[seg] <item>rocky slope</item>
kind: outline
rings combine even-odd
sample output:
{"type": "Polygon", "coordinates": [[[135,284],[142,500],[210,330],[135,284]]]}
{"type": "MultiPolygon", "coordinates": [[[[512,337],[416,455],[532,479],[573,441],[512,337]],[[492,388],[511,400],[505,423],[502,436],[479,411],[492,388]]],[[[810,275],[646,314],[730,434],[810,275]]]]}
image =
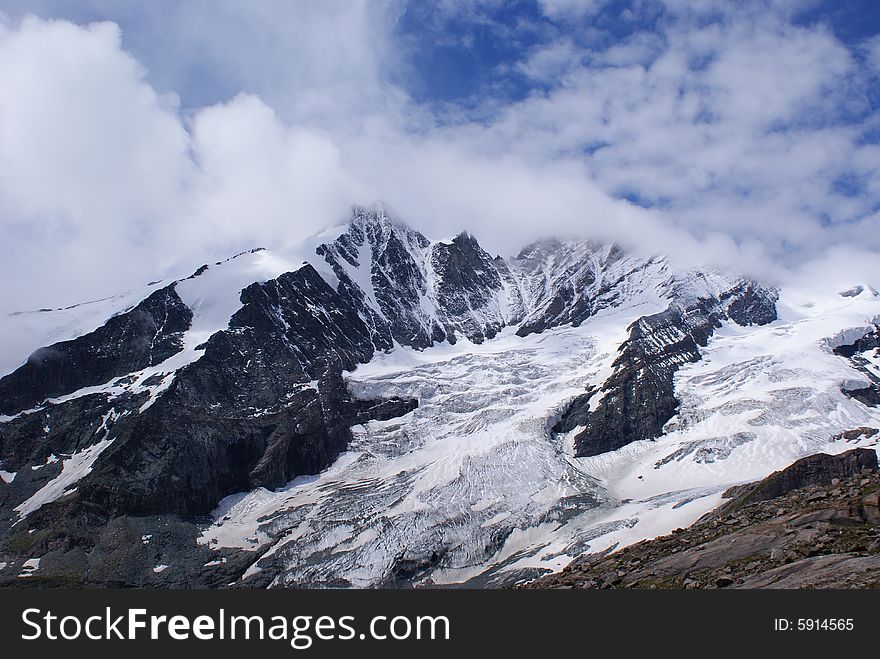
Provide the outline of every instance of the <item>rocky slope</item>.
{"type": "Polygon", "coordinates": [[[834,348],[834,353],[842,357],[848,358],[855,368],[868,378],[867,386],[857,386],[844,388],[844,393],[868,406],[875,407],[880,406],[880,360],[877,355],[880,350],[880,326],[875,323],[872,330],[852,342],[839,345],[834,348]]]}
{"type": "Polygon", "coordinates": [[[492,257],[466,232],[448,241],[432,241],[378,209],[355,209],[348,223],[291,254],[257,249],[199,269],[188,278],[150,284],[142,293],[8,318],[54,340],[0,380],[0,582],[146,585],[365,586],[452,582],[497,586],[562,566],[585,552],[654,535],[706,512],[726,488],[823,448],[838,453],[849,440],[829,441],[829,435],[876,421],[870,398],[877,361],[862,323],[880,311],[869,287],[810,307],[746,278],[676,266],[663,257],[644,257],[590,241],[543,241],[510,258],[492,257]],[[25,562],[40,559],[39,569],[22,572],[25,562]]]}
{"type": "Polygon", "coordinates": [[[0,413],[14,414],[48,399],[75,391],[91,385],[99,385],[111,379],[161,363],[183,349],[182,339],[192,320],[192,312],[181,300],[172,285],[156,291],[129,311],[112,317],[103,326],[78,339],[56,343],[33,352],[22,367],[0,380],[0,413]]]}
{"type": "MultiPolygon", "coordinates": [[[[880,477],[875,450],[855,449],[837,456],[821,454],[807,457],[757,483],[740,486],[725,493],[726,503],[690,527],[676,529],[672,534],[626,547],[618,552],[587,557],[566,567],[561,573],[533,581],[525,587],[542,588],[880,588],[880,477]]],[[[878,429],[863,429],[874,436],[878,429]]]]}
{"type": "Polygon", "coordinates": [[[705,347],[713,333],[727,319],[741,325],[764,325],[776,320],[775,293],[748,283],[742,283],[716,297],[674,298],[670,306],[662,312],[641,318],[629,328],[629,338],[622,344],[613,366],[614,372],[598,391],[591,391],[572,402],[553,431],[563,433],[578,429],[574,437],[575,452],[578,457],[594,456],[621,448],[631,442],[658,437],[681,403],[675,396],[673,378],[680,365],[700,360],[700,347],[705,347]],[[595,397],[600,399],[594,409],[591,402],[595,397]]]}

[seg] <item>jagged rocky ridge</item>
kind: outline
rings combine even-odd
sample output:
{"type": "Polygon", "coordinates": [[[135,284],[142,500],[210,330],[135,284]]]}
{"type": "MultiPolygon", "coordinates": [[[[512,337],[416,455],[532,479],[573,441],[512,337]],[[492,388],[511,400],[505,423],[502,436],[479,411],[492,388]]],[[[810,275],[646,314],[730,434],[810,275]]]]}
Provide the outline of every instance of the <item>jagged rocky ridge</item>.
{"type": "Polygon", "coordinates": [[[850,343],[839,345],[834,348],[834,354],[847,358],[857,369],[869,379],[870,383],[865,387],[843,388],[845,394],[865,404],[873,407],[880,406],[880,373],[874,364],[880,351],[880,327],[876,323],[870,332],[850,343]]]}
{"type": "Polygon", "coordinates": [[[554,432],[568,432],[581,428],[573,438],[577,456],[593,456],[618,449],[630,442],[658,437],[679,406],[674,390],[674,375],[680,365],[700,360],[700,350],[723,321],[730,320],[740,325],[764,325],[776,319],[776,294],[749,282],[744,282],[714,298],[701,298],[685,301],[674,299],[666,311],[641,318],[629,328],[629,339],[622,345],[614,366],[614,372],[598,391],[591,391],[575,399],[554,428],[554,432]],[[600,399],[595,409],[591,404],[595,396],[600,399]]]}
{"type": "Polygon", "coordinates": [[[39,349],[31,355],[23,366],[0,380],[0,413],[12,414],[34,406],[46,399],[70,393],[91,385],[99,385],[111,379],[161,363],[182,349],[182,335],[189,328],[193,312],[181,301],[172,285],[156,291],[129,311],[109,319],[105,325],[83,337],[58,343],[39,349]]]}
{"type": "MultiPolygon", "coordinates": [[[[618,352],[610,378],[560,411],[556,432],[567,433],[583,425],[574,442],[578,455],[596,455],[641,439],[656,437],[678,408],[672,380],[677,367],[695,361],[712,332],[724,322],[762,325],[775,319],[775,292],[736,277],[676,270],[661,258],[643,259],[612,245],[551,241],[533,244],[512,259],[491,258],[468,233],[446,242],[433,242],[378,210],[356,209],[349,225],[337,239],[317,246],[317,260],[241,289],[238,308],[224,327],[204,338],[187,360],[186,336],[200,310],[178,295],[179,282],[171,283],[91,333],[38,352],[20,369],[0,380],[0,411],[8,416],[0,425],[0,459],[4,471],[18,476],[0,486],[0,535],[33,548],[20,537],[20,519],[49,533],[42,548],[59,547],[58,565],[101,583],[118,576],[98,559],[110,528],[159,524],[172,515],[191,543],[199,520],[227,496],[256,488],[275,488],[328,467],[352,440],[351,427],[373,419],[386,420],[410,413],[418,404],[416,398],[354,399],[346,386],[344,373],[398,345],[421,349],[465,339],[480,345],[510,326],[521,338],[564,325],[576,326],[650,288],[669,301],[667,310],[637,319],[618,352]]],[[[130,583],[152,583],[158,573],[125,577],[130,583]]],[[[237,577],[235,552],[228,552],[228,570],[237,577]]],[[[199,268],[194,280],[211,276],[212,269],[199,268]]]]}

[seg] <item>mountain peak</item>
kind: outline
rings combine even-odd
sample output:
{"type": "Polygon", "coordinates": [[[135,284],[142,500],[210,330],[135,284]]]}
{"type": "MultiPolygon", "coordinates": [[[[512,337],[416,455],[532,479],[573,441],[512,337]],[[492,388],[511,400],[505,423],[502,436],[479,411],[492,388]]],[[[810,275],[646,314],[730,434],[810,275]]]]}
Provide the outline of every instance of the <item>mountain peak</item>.
{"type": "MultiPolygon", "coordinates": [[[[693,270],[597,241],[543,240],[526,247],[515,259],[491,258],[468,231],[446,240],[429,240],[378,205],[352,208],[348,226],[325,230],[296,253],[249,252],[198,274],[114,303],[112,319],[50,346],[0,382],[0,465],[7,475],[0,500],[0,543],[26,514],[30,529],[63,514],[84,525],[87,548],[107,536],[94,510],[106,510],[106,518],[135,515],[156,520],[123,548],[131,556],[142,556],[143,537],[172,519],[194,519],[237,499],[209,529],[190,527],[208,542],[182,549],[173,572],[135,571],[121,575],[137,585],[189,582],[200,585],[242,580],[242,585],[415,583],[431,574],[475,565],[502,584],[522,576],[497,570],[497,554],[510,535],[531,528],[538,538],[522,554],[542,565],[550,542],[557,548],[595,546],[592,523],[607,497],[576,457],[604,456],[639,441],[614,459],[634,461],[623,485],[642,498],[638,516],[655,525],[663,510],[652,503],[670,482],[725,489],[762,438],[777,449],[771,466],[760,451],[749,474],[762,475],[800,450],[800,437],[777,432],[781,422],[798,429],[806,410],[816,409],[808,432],[828,436],[859,426],[874,431],[876,386],[842,389],[838,382],[867,379],[876,361],[876,340],[850,330],[880,305],[865,287],[832,300],[842,310],[835,321],[784,300],[757,284],[722,272],[693,270]],[[221,548],[230,558],[239,544],[250,553],[233,564],[254,566],[246,575],[203,570],[221,548]],[[314,501],[313,528],[290,544],[285,539],[314,501]],[[818,340],[832,329],[850,329],[832,357],[818,340]],[[299,477],[320,473],[297,488],[273,491],[299,477]],[[279,548],[269,556],[252,550],[264,540],[279,548]],[[767,386],[769,394],[756,402],[750,388],[767,386]],[[799,384],[819,378],[816,397],[799,384]],[[710,339],[727,322],[740,326],[710,339]],[[74,471],[58,463],[70,460],[85,466],[74,471]],[[337,461],[343,450],[359,458],[337,461]],[[546,519],[563,521],[550,532],[546,519]],[[751,423],[765,409],[767,422],[751,423]],[[305,264],[298,257],[314,246],[305,264]]],[[[55,549],[43,564],[116,582],[121,576],[100,557],[85,567],[77,545],[68,556],[55,549]]],[[[694,517],[706,511],[709,495],[687,508],[694,517]]]]}
{"type": "Polygon", "coordinates": [[[353,205],[351,211],[351,216],[349,223],[353,225],[364,225],[389,226],[395,224],[401,224],[400,221],[393,219],[385,207],[381,202],[377,202],[369,206],[353,205]]]}

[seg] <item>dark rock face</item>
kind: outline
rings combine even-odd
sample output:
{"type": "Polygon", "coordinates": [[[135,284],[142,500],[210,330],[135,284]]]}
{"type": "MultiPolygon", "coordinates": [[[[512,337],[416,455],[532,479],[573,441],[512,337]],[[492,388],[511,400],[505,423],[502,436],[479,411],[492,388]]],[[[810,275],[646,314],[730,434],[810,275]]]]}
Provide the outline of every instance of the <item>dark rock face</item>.
{"type": "MultiPolygon", "coordinates": [[[[376,349],[390,349],[396,340],[421,348],[445,336],[439,323],[430,333],[417,333],[422,319],[409,312],[419,307],[425,284],[417,256],[430,243],[414,231],[392,225],[384,216],[362,212],[328,254],[337,265],[341,286],[333,289],[309,264],[265,283],[256,283],[241,291],[242,308],[233,315],[226,330],[215,333],[202,346],[203,356],[173,374],[171,383],[149,406],[147,394],[80,397],[0,424],[0,459],[8,470],[44,463],[52,453],[73,454],[112,434],[113,442],[78,485],[67,510],[94,510],[106,516],[173,514],[189,517],[208,513],[223,496],[256,487],[279,487],[299,475],[317,473],[332,463],[351,438],[350,426],[376,418],[387,419],[411,411],[418,401],[352,401],[341,374],[371,359],[376,349]],[[336,258],[355,265],[368,245],[378,313],[365,303],[362,281],[357,288],[336,258]]],[[[3,412],[16,412],[28,405],[161,362],[178,351],[193,316],[170,285],[89,335],[52,347],[53,359],[36,356],[23,368],[1,381],[3,412]]],[[[60,464],[53,463],[30,477],[27,468],[14,487],[3,487],[9,524],[17,517],[10,509],[60,472],[60,464]]],[[[477,252],[475,242],[464,251],[477,252]]],[[[203,267],[194,276],[204,276],[203,267]]]]}
{"type": "Polygon", "coordinates": [[[722,304],[728,303],[726,309],[726,316],[741,326],[758,325],[765,325],[777,320],[777,315],[774,296],[766,290],[752,283],[746,283],[728,292],[721,297],[722,304]]]}
{"type": "Polygon", "coordinates": [[[155,292],[129,311],[113,317],[97,330],[73,340],[62,342],[37,350],[23,366],[0,380],[0,413],[11,414],[30,408],[48,398],[68,394],[84,387],[102,384],[112,379],[162,362],[182,349],[182,339],[192,320],[192,312],[180,299],[173,284],[155,292]]]}
{"type": "Polygon", "coordinates": [[[817,454],[800,459],[782,471],[775,472],[759,483],[739,488],[737,492],[725,492],[725,498],[730,498],[727,494],[734,495],[733,500],[723,508],[731,509],[752,503],[774,499],[797,489],[831,484],[833,479],[843,479],[858,475],[864,471],[877,473],[878,467],[877,453],[873,449],[857,448],[838,455],[817,454]]]}
{"type": "Polygon", "coordinates": [[[875,325],[872,331],[866,334],[852,343],[838,346],[833,349],[834,354],[846,358],[871,381],[867,387],[855,388],[842,388],[843,393],[867,406],[874,407],[880,405],[880,380],[869,367],[869,363],[862,354],[872,350],[880,350],[880,327],[875,325]]]}
{"type": "Polygon", "coordinates": [[[406,399],[398,397],[394,397],[386,400],[355,400],[356,416],[358,423],[365,423],[371,420],[383,421],[403,416],[414,410],[418,407],[418,401],[414,399],[406,399]]]}
{"type": "MultiPolygon", "coordinates": [[[[60,405],[48,405],[38,411],[22,414],[4,424],[0,424],[0,455],[7,470],[16,471],[27,465],[44,465],[50,456],[73,453],[94,443],[103,419],[113,407],[103,395],[96,394],[81,397],[60,405]]],[[[122,411],[143,400],[135,398],[118,400],[116,407],[122,411]]],[[[26,472],[14,481],[19,485],[25,480],[26,472]]],[[[43,477],[46,469],[53,470],[46,467],[37,472],[43,477]]]]}
{"type": "Polygon", "coordinates": [[[44,507],[28,518],[30,529],[19,527],[0,543],[0,555],[13,562],[0,575],[0,585],[20,588],[87,587],[109,587],[220,588],[239,578],[249,565],[250,552],[235,550],[216,550],[196,542],[201,528],[195,522],[170,515],[131,517],[108,517],[99,511],[83,512],[74,505],[59,505],[44,507]],[[23,556],[41,556],[40,570],[27,579],[17,579],[23,556]]]}
{"type": "MultiPolygon", "coordinates": [[[[278,487],[303,474],[315,474],[330,465],[350,441],[350,426],[376,418],[388,418],[411,411],[417,402],[397,400],[353,404],[341,374],[372,358],[375,334],[348,299],[328,285],[310,265],[275,279],[246,287],[241,294],[242,308],[231,317],[228,329],[214,334],[203,346],[204,356],[178,371],[170,385],[152,405],[140,412],[146,394],[129,401],[104,395],[81,398],[0,425],[0,458],[8,468],[44,460],[51,451],[75,452],[101,439],[94,431],[111,408],[119,415],[111,427],[113,441],[89,474],[79,482],[75,497],[83,506],[109,516],[173,514],[189,517],[209,513],[225,495],[258,487],[278,487]],[[32,441],[47,412],[53,416],[53,430],[41,444],[32,441]],[[54,418],[72,417],[69,430],[54,418]]],[[[393,345],[389,336],[378,342],[385,348],[393,345]]]]}
{"type": "MultiPolygon", "coordinates": [[[[684,321],[678,310],[669,310],[641,319],[630,329],[630,338],[624,345],[614,364],[614,373],[600,390],[604,397],[593,412],[588,412],[588,401],[578,400],[575,408],[563,416],[553,431],[566,433],[579,425],[587,425],[575,438],[576,456],[589,456],[615,450],[633,441],[660,436],[663,426],[675,413],[678,403],[674,395],[673,376],[679,365],[699,360],[698,338],[705,342],[706,324],[700,324],[691,332],[682,331],[684,321]],[[657,335],[675,337],[659,351],[655,349],[653,337],[657,335]]],[[[713,317],[705,320],[713,326],[717,320],[713,317]]]]}
{"type": "Polygon", "coordinates": [[[419,303],[428,290],[425,278],[417,260],[429,246],[429,241],[419,233],[393,222],[382,213],[372,213],[363,209],[356,209],[351,223],[346,233],[332,243],[320,246],[318,252],[332,268],[339,281],[343,297],[350,307],[358,311],[370,328],[372,341],[378,349],[390,349],[395,341],[419,349],[429,347],[445,338],[445,332],[437,321],[426,316],[419,303]],[[358,291],[374,297],[378,311],[366,302],[358,291]]]}
{"type": "Polygon", "coordinates": [[[483,250],[472,236],[463,233],[449,243],[432,243],[419,233],[392,220],[384,212],[355,209],[353,220],[347,231],[336,241],[319,247],[317,251],[327,262],[340,282],[341,294],[350,308],[356,309],[370,328],[372,342],[377,349],[390,349],[394,342],[420,350],[446,340],[454,344],[460,335],[478,343],[492,337],[505,326],[507,319],[492,304],[495,295],[503,286],[497,263],[483,250]],[[375,297],[376,310],[363,295],[375,297]]]}
{"type": "Polygon", "coordinates": [[[117,435],[117,440],[81,487],[82,497],[118,514],[173,513],[183,515],[207,514],[223,496],[256,487],[277,488],[299,475],[316,473],[330,465],[350,441],[350,426],[370,419],[372,410],[386,418],[404,408],[393,404],[356,409],[343,382],[342,372],[370,359],[373,353],[369,327],[308,264],[297,271],[244,289],[241,296],[244,306],[231,319],[229,329],[209,338],[202,358],[181,370],[163,397],[117,435]]]}
{"type": "Polygon", "coordinates": [[[506,324],[500,316],[487,319],[473,316],[471,310],[482,309],[490,305],[495,293],[502,289],[502,281],[497,269],[491,258],[470,234],[462,233],[450,243],[439,243],[434,246],[431,255],[431,264],[436,277],[435,290],[440,308],[448,319],[444,329],[451,343],[455,343],[455,330],[459,331],[477,344],[488,338],[493,338],[506,324]]]}
{"type": "Polygon", "coordinates": [[[576,455],[581,457],[592,456],[618,449],[634,441],[655,438],[662,434],[663,426],[676,414],[679,404],[674,392],[674,374],[682,364],[698,361],[701,357],[700,350],[723,321],[729,318],[742,325],[768,323],[776,319],[775,295],[752,284],[744,284],[723,294],[716,300],[703,298],[687,308],[675,305],[660,313],[641,318],[629,328],[630,336],[621,347],[611,376],[595,394],[580,396],[572,402],[553,429],[556,433],[568,432],[580,426],[586,427],[574,437],[576,455]],[[594,410],[590,411],[590,401],[593,395],[603,396],[594,410]]]}
{"type": "Polygon", "coordinates": [[[845,389],[844,393],[856,400],[867,406],[874,407],[880,406],[880,385],[874,383],[868,387],[853,389],[845,389]]]}
{"type": "Polygon", "coordinates": [[[861,426],[847,430],[832,436],[832,441],[856,441],[862,438],[870,438],[880,433],[880,429],[869,427],[861,426]]]}
{"type": "Polygon", "coordinates": [[[47,405],[37,411],[22,414],[0,426],[0,456],[4,469],[18,472],[13,482],[0,486],[0,545],[4,534],[20,516],[13,509],[61,474],[64,458],[83,450],[106,438],[107,434],[113,431],[118,418],[130,413],[145,402],[145,396],[124,396],[110,403],[104,395],[95,394],[80,397],[58,405],[47,405]]]}
{"type": "Polygon", "coordinates": [[[113,516],[169,513],[190,516],[208,513],[225,495],[258,487],[279,487],[301,474],[316,473],[330,464],[348,444],[354,413],[339,371],[327,373],[319,382],[318,388],[305,387],[289,398],[285,407],[266,414],[245,416],[212,414],[210,409],[203,410],[158,403],[116,430],[116,439],[89,476],[80,481],[79,494],[83,501],[98,506],[113,516]]]}
{"type": "MultiPolygon", "coordinates": [[[[261,384],[247,393],[251,400],[243,400],[247,407],[264,408],[282,400],[292,386],[303,381],[317,379],[329,366],[341,370],[352,370],[357,364],[369,361],[374,353],[373,335],[358,313],[309,264],[263,284],[254,284],[243,290],[241,298],[244,306],[231,317],[229,331],[216,335],[235,344],[227,347],[208,345],[204,358],[192,366],[212,370],[240,364],[245,378],[258,380],[261,384]]],[[[230,379],[221,373],[217,379],[222,382],[230,379]]]]}
{"type": "Polygon", "coordinates": [[[838,346],[833,349],[834,353],[842,357],[851,358],[857,354],[880,348],[880,327],[874,326],[873,331],[867,333],[862,337],[851,343],[838,346]]]}

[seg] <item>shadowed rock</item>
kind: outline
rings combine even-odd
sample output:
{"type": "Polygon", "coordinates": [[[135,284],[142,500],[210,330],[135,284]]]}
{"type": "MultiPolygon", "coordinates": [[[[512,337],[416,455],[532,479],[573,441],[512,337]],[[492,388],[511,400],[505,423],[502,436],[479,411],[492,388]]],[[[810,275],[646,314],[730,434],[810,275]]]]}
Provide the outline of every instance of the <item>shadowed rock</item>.
{"type": "Polygon", "coordinates": [[[838,455],[816,454],[802,458],[783,470],[775,472],[756,484],[749,484],[732,488],[724,493],[724,498],[732,500],[718,510],[718,514],[749,504],[776,498],[794,490],[814,486],[830,484],[833,479],[843,479],[860,474],[864,471],[874,472],[878,470],[877,452],[872,449],[857,448],[838,455]]]}
{"type": "Polygon", "coordinates": [[[173,284],[154,292],[131,310],[111,318],[100,328],[73,340],[60,342],[35,351],[23,366],[0,380],[0,413],[9,415],[34,406],[48,398],[65,395],[85,387],[103,384],[116,377],[161,363],[182,349],[184,332],[189,328],[192,320],[192,311],[181,301],[173,284]]]}
{"type": "Polygon", "coordinates": [[[656,438],[662,434],[664,425],[675,415],[679,405],[674,389],[674,375],[681,366],[701,359],[700,350],[723,321],[729,319],[741,325],[766,324],[776,319],[776,293],[746,282],[726,292],[717,299],[707,298],[687,306],[675,303],[663,312],[641,318],[630,326],[628,339],[622,345],[614,362],[612,375],[595,395],[602,397],[592,410],[589,402],[594,394],[579,396],[572,401],[553,429],[557,434],[584,427],[574,438],[575,453],[578,457],[592,456],[615,450],[635,441],[656,438]]]}

